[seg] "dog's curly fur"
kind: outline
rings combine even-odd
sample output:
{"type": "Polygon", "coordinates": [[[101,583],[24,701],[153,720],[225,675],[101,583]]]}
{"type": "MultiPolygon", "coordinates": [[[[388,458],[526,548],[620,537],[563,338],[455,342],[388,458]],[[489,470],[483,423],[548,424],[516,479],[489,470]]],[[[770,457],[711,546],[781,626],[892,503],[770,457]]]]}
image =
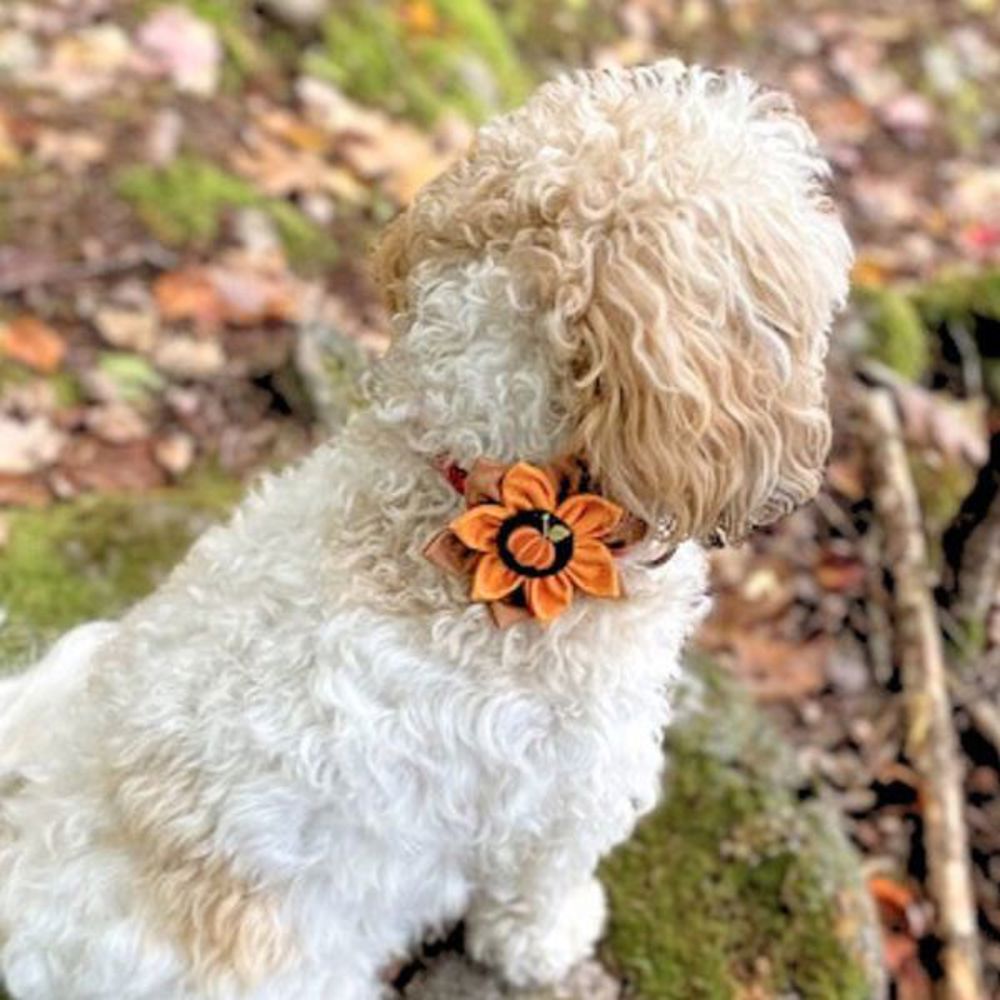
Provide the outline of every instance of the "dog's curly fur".
{"type": "Polygon", "coordinates": [[[386,233],[375,266],[395,315],[396,343],[369,379],[370,407],[298,468],[266,481],[225,526],[205,534],[167,583],[119,622],[88,625],[66,636],[34,670],[0,689],[0,970],[17,1000],[160,1000],[206,998],[369,1000],[379,995],[379,969],[431,930],[467,916],[469,949],[517,984],[555,980],[592,947],[604,918],[595,864],[655,804],[682,643],[705,609],[702,541],[716,532],[737,537],[813,494],[829,442],[821,372],[831,314],[844,297],[850,247],[820,188],[827,172],[808,130],[782,99],[737,74],[718,75],[669,62],[645,69],[581,74],[547,85],[522,109],[483,128],[473,151],[430,186],[386,233]],[[643,546],[621,560],[626,599],[578,601],[549,628],[529,621],[499,632],[465,587],[422,559],[423,543],[459,511],[461,502],[432,466],[442,453],[467,466],[479,457],[544,461],[569,450],[584,455],[607,493],[653,524],[665,522],[678,549],[665,565],[652,567],[643,546]]]}

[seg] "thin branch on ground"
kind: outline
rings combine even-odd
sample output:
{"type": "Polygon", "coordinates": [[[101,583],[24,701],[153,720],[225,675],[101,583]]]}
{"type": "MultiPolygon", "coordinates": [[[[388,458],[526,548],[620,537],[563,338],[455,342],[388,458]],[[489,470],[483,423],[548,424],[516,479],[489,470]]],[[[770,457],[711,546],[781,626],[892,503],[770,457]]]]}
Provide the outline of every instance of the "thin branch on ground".
{"type": "Polygon", "coordinates": [[[69,284],[126,272],[145,266],[152,266],[162,270],[177,266],[178,256],[156,243],[147,243],[124,252],[119,255],[88,261],[64,261],[44,259],[33,259],[10,261],[0,255],[0,295],[18,294],[36,288],[69,284]]]}
{"type": "Polygon", "coordinates": [[[963,777],[949,696],[942,635],[938,622],[920,508],[903,441],[901,426],[891,392],[877,388],[863,391],[860,402],[869,455],[875,508],[885,537],[885,557],[893,578],[895,640],[902,671],[907,719],[907,749],[922,779],[924,836],[929,868],[929,886],[937,908],[937,928],[943,943],[944,995],[948,1000],[981,1000],[983,993],[977,935],[977,922],[970,867],[968,837],[963,811],[963,777]]]}

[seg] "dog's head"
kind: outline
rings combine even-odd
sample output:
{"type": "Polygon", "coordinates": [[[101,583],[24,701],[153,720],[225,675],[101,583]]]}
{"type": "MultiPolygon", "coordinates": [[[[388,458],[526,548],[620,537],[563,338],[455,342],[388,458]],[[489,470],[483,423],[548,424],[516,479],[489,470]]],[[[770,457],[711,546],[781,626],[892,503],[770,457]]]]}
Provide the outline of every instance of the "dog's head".
{"type": "Polygon", "coordinates": [[[423,423],[427,448],[450,450],[459,457],[542,458],[567,450],[584,456],[604,492],[651,523],[668,520],[676,537],[738,536],[806,500],[817,490],[829,442],[823,363],[832,315],[845,298],[851,250],[842,226],[822,188],[828,172],[811,133],[782,94],[764,91],[740,74],[716,74],[668,62],[642,69],[583,73],[546,85],[522,108],[483,127],[471,152],[430,185],[388,230],[376,255],[376,273],[399,326],[394,392],[423,423]]]}

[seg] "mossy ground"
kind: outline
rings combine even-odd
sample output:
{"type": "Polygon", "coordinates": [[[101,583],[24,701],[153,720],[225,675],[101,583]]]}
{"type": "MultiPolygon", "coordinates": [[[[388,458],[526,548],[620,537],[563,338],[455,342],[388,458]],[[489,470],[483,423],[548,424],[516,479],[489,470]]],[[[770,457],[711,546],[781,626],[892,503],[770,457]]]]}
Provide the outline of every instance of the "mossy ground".
{"type": "Polygon", "coordinates": [[[873,956],[874,924],[853,855],[833,815],[800,780],[790,753],[774,732],[730,685],[709,677],[702,706],[668,734],[671,768],[664,804],[642,824],[636,836],[605,863],[602,876],[608,888],[612,914],[605,958],[624,975],[638,1000],[727,1000],[739,997],[800,997],[809,1000],[868,1000],[879,993],[877,962],[873,956]]]}
{"type": "Polygon", "coordinates": [[[855,289],[854,297],[867,331],[867,353],[906,378],[917,382],[925,377],[940,354],[947,351],[947,341],[954,339],[956,327],[972,338],[981,352],[987,391],[1000,401],[1000,371],[995,368],[1000,357],[996,334],[1000,319],[1000,270],[988,269],[983,271],[961,271],[942,275],[930,282],[889,288],[862,286],[855,289]]]}
{"type": "Polygon", "coordinates": [[[126,168],[119,173],[117,181],[118,191],[133,207],[140,219],[158,239],[171,246],[208,246],[217,239],[226,213],[234,209],[252,207],[260,209],[270,217],[292,262],[300,266],[322,267],[332,264],[336,258],[336,248],[330,237],[295,206],[281,199],[265,197],[250,183],[197,156],[185,155],[163,168],[139,165],[126,168]]]}
{"type": "Polygon", "coordinates": [[[521,101],[529,92],[533,79],[520,60],[499,15],[486,0],[427,0],[402,6],[385,0],[347,0],[330,13],[323,26],[323,43],[308,53],[303,66],[307,71],[330,80],[360,102],[376,106],[430,125],[451,108],[476,121],[521,101]]]}
{"type": "Polygon", "coordinates": [[[184,487],[140,497],[85,497],[75,502],[46,509],[17,511],[9,514],[10,539],[0,558],[0,672],[26,664],[62,631],[84,620],[113,616],[151,590],[181,556],[194,537],[231,507],[240,491],[240,485],[219,475],[203,473],[184,487]]]}

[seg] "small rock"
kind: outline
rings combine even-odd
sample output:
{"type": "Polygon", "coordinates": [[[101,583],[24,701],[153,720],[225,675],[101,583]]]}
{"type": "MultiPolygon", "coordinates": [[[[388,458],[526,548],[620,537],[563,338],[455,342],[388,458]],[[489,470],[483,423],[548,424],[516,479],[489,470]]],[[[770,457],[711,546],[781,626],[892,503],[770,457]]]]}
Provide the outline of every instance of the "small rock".
{"type": "Polygon", "coordinates": [[[177,336],[159,343],[153,353],[154,364],[163,372],[174,377],[196,379],[205,379],[216,375],[224,368],[225,356],[219,343],[213,340],[202,340],[189,337],[177,336]]]}
{"type": "Polygon", "coordinates": [[[159,440],[154,447],[154,456],[156,460],[167,472],[176,477],[183,475],[190,467],[193,461],[195,450],[194,441],[190,436],[181,432],[174,432],[159,440]]]}
{"type": "Polygon", "coordinates": [[[45,416],[36,416],[24,422],[0,416],[0,473],[21,474],[35,472],[53,463],[59,455],[64,443],[64,435],[58,431],[45,416]]]}
{"type": "Polygon", "coordinates": [[[331,0],[263,0],[263,7],[276,17],[293,26],[302,27],[308,27],[314,25],[320,21],[331,7],[331,0]]]}
{"type": "Polygon", "coordinates": [[[218,87],[222,55],[222,49],[215,29],[186,8],[178,6],[168,6],[155,11],[139,29],[138,40],[142,52],[149,59],[154,71],[168,77],[179,90],[202,96],[212,96],[218,87]]]}
{"type": "Polygon", "coordinates": [[[158,319],[154,313],[109,307],[97,311],[94,317],[94,322],[103,339],[116,348],[141,354],[151,351],[156,341],[159,328],[158,319]]]}
{"type": "Polygon", "coordinates": [[[919,94],[908,92],[894,97],[881,106],[880,115],[884,123],[893,130],[908,136],[924,136],[934,123],[935,110],[928,100],[919,94]]]}
{"type": "Polygon", "coordinates": [[[351,413],[361,405],[361,396],[357,384],[360,373],[367,367],[367,359],[356,341],[334,327],[321,324],[308,324],[299,329],[295,349],[295,365],[304,382],[310,399],[324,427],[331,432],[339,429],[351,413]]]}
{"type": "Polygon", "coordinates": [[[37,68],[40,60],[40,53],[37,45],[30,35],[24,32],[12,29],[0,31],[0,75],[18,76],[29,73],[37,68]]]}
{"type": "Polygon", "coordinates": [[[133,407],[122,401],[114,401],[91,409],[87,412],[85,421],[87,428],[99,438],[111,444],[122,444],[147,438],[150,431],[148,424],[133,407]]]}

